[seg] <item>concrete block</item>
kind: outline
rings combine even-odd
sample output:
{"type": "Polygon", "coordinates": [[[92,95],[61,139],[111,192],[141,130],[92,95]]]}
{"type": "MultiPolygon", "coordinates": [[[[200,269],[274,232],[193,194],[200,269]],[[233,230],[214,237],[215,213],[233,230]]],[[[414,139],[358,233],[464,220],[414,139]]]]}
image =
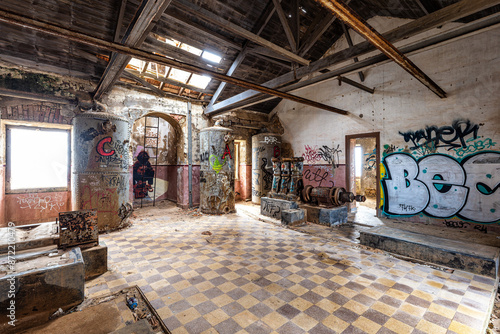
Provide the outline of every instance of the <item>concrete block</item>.
{"type": "MultiPolygon", "coordinates": [[[[84,264],[80,248],[73,248],[65,251],[59,250],[57,255],[34,255],[30,257],[25,256],[21,259],[16,260],[15,271],[5,270],[5,258],[0,259],[0,272],[7,271],[7,275],[0,277],[0,309],[4,311],[10,307],[13,299],[15,307],[15,330],[19,331],[42,324],[48,321],[50,316],[60,308],[66,310],[81,303],[84,299],[84,264]],[[10,294],[12,290],[14,297],[10,294]]],[[[0,333],[9,332],[13,327],[7,323],[12,320],[3,315],[0,319],[0,333]]]]}
{"type": "Polygon", "coordinates": [[[360,231],[360,243],[364,245],[427,262],[494,278],[496,278],[498,270],[500,249],[496,247],[467,243],[463,241],[447,239],[443,238],[390,228],[385,226],[380,226],[364,231],[360,231]]]}
{"type": "Polygon", "coordinates": [[[291,210],[286,210],[282,211],[281,218],[281,220],[282,224],[290,226],[297,225],[305,222],[306,221],[305,216],[305,210],[301,209],[289,209],[291,210]]]}
{"type": "Polygon", "coordinates": [[[319,220],[320,224],[323,224],[331,226],[336,226],[342,224],[347,223],[348,213],[347,206],[340,206],[342,207],[328,208],[330,209],[321,208],[319,214],[319,220]]]}
{"type": "Polygon", "coordinates": [[[107,248],[108,247],[101,243],[97,246],[81,250],[85,268],[85,280],[88,280],[98,276],[106,272],[107,270],[107,248]]]}
{"type": "Polygon", "coordinates": [[[336,226],[347,222],[347,218],[348,214],[347,206],[328,208],[318,206],[314,206],[306,204],[303,204],[299,207],[307,211],[307,221],[312,223],[324,225],[329,226],[336,226]]]}
{"type": "Polygon", "coordinates": [[[282,216],[282,212],[285,210],[295,209],[299,208],[296,202],[279,199],[265,197],[261,197],[261,214],[267,216],[277,219],[281,220],[282,216]]]}

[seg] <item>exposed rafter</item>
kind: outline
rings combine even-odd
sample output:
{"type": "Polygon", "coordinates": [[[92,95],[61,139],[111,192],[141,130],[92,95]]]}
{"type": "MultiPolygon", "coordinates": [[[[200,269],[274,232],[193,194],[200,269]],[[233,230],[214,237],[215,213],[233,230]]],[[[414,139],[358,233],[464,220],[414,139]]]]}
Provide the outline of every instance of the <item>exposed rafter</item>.
{"type": "Polygon", "coordinates": [[[218,80],[224,81],[248,89],[256,90],[266,94],[272,95],[321,109],[345,115],[349,113],[347,111],[283,92],[250,82],[232,77],[172,59],[134,48],[128,47],[118,43],[106,41],[89,35],[73,31],[67,29],[2,10],[0,10],[0,22],[4,22],[31,29],[70,40],[79,43],[92,46],[112,52],[117,52],[146,61],[151,61],[160,64],[184,70],[193,73],[201,75],[208,75],[218,80]]]}
{"type": "MultiPolygon", "coordinates": [[[[353,43],[349,32],[347,28],[343,22],[341,25],[347,42],[349,47],[353,47],[353,43]]],[[[363,81],[364,83],[364,75],[362,71],[361,71],[357,73],[362,83],[363,81]]],[[[354,62],[358,62],[359,61],[358,57],[355,57],[353,58],[354,62]]]]}
{"type": "MultiPolygon", "coordinates": [[[[500,4],[500,0],[463,0],[434,12],[428,15],[403,25],[384,34],[384,37],[392,43],[408,38],[437,27],[449,22],[454,21],[496,5],[500,4]]],[[[368,42],[362,42],[348,49],[340,51],[314,62],[309,65],[287,73],[266,82],[263,85],[274,88],[283,86],[298,79],[339,64],[343,62],[363,55],[376,49],[368,42]]],[[[212,107],[206,109],[205,114],[214,114],[237,107],[245,100],[259,95],[259,92],[246,91],[213,105],[212,107]]],[[[261,96],[261,100],[265,99],[265,96],[261,96]]]]}
{"type": "Polygon", "coordinates": [[[149,89],[155,93],[161,96],[165,96],[164,91],[155,86],[144,79],[131,73],[127,71],[122,72],[122,76],[129,79],[137,82],[149,89]]]}
{"type": "Polygon", "coordinates": [[[297,42],[295,39],[295,34],[292,30],[289,24],[288,19],[286,15],[283,10],[283,9],[279,0],[273,0],[274,5],[282,26],[290,46],[293,53],[296,53],[297,49],[297,42]]]}
{"type": "Polygon", "coordinates": [[[142,78],[149,78],[157,81],[160,82],[160,89],[162,89],[165,83],[166,84],[167,84],[185,88],[188,89],[206,94],[208,91],[204,89],[202,89],[174,80],[170,79],[167,77],[162,76],[158,76],[158,77],[153,74],[145,72],[146,73],[142,73],[136,70],[129,69],[127,68],[124,72],[128,72],[142,78]]]}
{"type": "MultiPolygon", "coordinates": [[[[276,10],[273,4],[273,0],[269,0],[269,1],[263,12],[257,21],[256,25],[253,27],[253,31],[256,35],[260,35],[276,10]]],[[[249,51],[248,46],[250,42],[246,41],[242,50],[238,55],[226,73],[227,76],[232,76],[233,74],[243,61],[249,51]]],[[[221,94],[225,88],[226,84],[225,82],[221,82],[215,92],[210,101],[209,106],[213,105],[218,99],[221,94]]]]}
{"type": "MultiPolygon", "coordinates": [[[[492,29],[500,28],[500,12],[488,17],[469,23],[463,26],[427,39],[402,47],[400,50],[406,54],[413,54],[424,51],[444,43],[471,36],[492,29]]],[[[315,85],[321,82],[337,79],[341,76],[347,75],[389,62],[389,59],[383,53],[375,56],[364,59],[356,63],[350,64],[342,67],[313,77],[313,78],[282,87],[280,90],[286,92],[295,92],[301,89],[315,85]]],[[[221,108],[209,114],[210,116],[215,115],[237,108],[245,108],[260,103],[271,100],[276,98],[260,94],[233,104],[230,108],[221,108]]]]}
{"type": "Polygon", "coordinates": [[[418,67],[385,38],[366,22],[356,13],[351,9],[338,0],[315,0],[330,10],[342,20],[349,25],[382,52],[404,69],[441,98],[445,98],[447,93],[440,87],[418,67]]]}
{"type": "MultiPolygon", "coordinates": [[[[162,14],[170,3],[172,0],[144,0],[141,4],[136,13],[122,39],[121,43],[128,46],[139,47],[146,38],[151,30],[160,18],[162,14]]],[[[120,76],[125,67],[130,60],[130,57],[120,54],[113,54],[103,75],[94,93],[94,98],[98,100],[108,91],[120,76]]]]}
{"type": "Polygon", "coordinates": [[[250,41],[268,48],[279,54],[285,56],[291,60],[304,65],[308,65],[309,61],[265,39],[229,21],[224,19],[213,13],[185,0],[176,0],[176,5],[189,12],[207,21],[217,25],[222,28],[250,41]]]}

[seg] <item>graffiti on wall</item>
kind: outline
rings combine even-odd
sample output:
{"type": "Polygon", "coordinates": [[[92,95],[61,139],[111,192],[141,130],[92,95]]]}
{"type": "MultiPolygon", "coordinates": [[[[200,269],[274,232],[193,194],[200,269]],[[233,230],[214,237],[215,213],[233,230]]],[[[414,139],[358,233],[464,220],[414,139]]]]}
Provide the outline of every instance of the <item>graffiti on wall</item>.
{"type": "Polygon", "coordinates": [[[126,168],[128,167],[128,163],[127,159],[128,155],[128,141],[113,140],[112,137],[108,136],[99,140],[96,146],[96,152],[98,153],[95,158],[95,162],[100,163],[102,167],[117,167],[126,168]]]}
{"type": "Polygon", "coordinates": [[[19,205],[20,209],[25,209],[36,210],[41,212],[54,210],[56,212],[65,207],[66,203],[64,198],[62,194],[47,194],[29,193],[31,194],[17,196],[16,201],[19,205]]]}
{"type": "Polygon", "coordinates": [[[316,187],[331,187],[335,185],[331,176],[330,177],[331,171],[327,168],[323,168],[327,166],[320,166],[314,169],[305,169],[303,173],[304,180],[310,181],[307,183],[316,187]]]}
{"type": "Polygon", "coordinates": [[[399,132],[403,137],[406,142],[413,144],[414,145],[408,149],[413,150],[421,150],[423,155],[431,153],[435,153],[437,148],[444,147],[450,150],[461,147],[466,148],[467,147],[466,140],[470,138],[477,139],[478,135],[479,126],[469,120],[455,120],[451,125],[439,127],[437,126],[427,126],[423,129],[415,131],[399,132]]]}
{"type": "Polygon", "coordinates": [[[371,171],[376,169],[376,148],[374,148],[372,152],[365,153],[364,155],[366,158],[365,157],[365,162],[363,168],[363,169],[367,171],[371,171]]]}
{"type": "Polygon", "coordinates": [[[267,144],[278,144],[279,142],[277,138],[272,136],[265,136],[264,138],[264,142],[267,144]]]}
{"type": "Polygon", "coordinates": [[[500,198],[498,190],[500,186],[500,152],[480,152],[459,160],[445,154],[431,154],[419,159],[405,153],[393,153],[386,156],[383,161],[386,173],[382,183],[384,194],[384,212],[390,215],[412,215],[423,213],[432,217],[441,218],[457,217],[479,223],[492,223],[500,221],[500,198]]]}
{"type": "Polygon", "coordinates": [[[334,169],[338,167],[339,154],[343,151],[339,149],[340,145],[329,147],[326,145],[321,146],[321,147],[305,145],[305,153],[301,156],[304,158],[304,162],[310,164],[323,160],[332,165],[334,169]]]}

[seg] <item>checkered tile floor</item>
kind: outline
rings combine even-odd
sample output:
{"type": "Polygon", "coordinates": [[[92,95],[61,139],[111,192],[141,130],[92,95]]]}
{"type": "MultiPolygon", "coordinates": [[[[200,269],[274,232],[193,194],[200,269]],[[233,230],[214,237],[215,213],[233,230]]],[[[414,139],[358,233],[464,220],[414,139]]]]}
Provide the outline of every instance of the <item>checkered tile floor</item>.
{"type": "Polygon", "coordinates": [[[489,318],[489,309],[495,288],[495,280],[461,271],[449,273],[366,250],[349,243],[337,243],[235,214],[223,216],[204,216],[181,219],[168,217],[170,210],[163,216],[137,221],[131,228],[99,236],[108,247],[110,271],[86,284],[86,297],[96,297],[133,285],[139,286],[170,330],[174,333],[399,333],[482,333],[489,318]],[[212,235],[201,235],[205,231],[211,231],[212,235]]]}

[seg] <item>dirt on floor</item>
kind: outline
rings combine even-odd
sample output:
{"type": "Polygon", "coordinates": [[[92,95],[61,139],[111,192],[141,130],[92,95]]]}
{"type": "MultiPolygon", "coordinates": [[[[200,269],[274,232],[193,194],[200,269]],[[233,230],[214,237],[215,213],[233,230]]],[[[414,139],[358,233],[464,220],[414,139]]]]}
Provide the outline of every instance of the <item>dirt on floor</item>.
{"type": "MultiPolygon", "coordinates": [[[[298,231],[327,239],[334,242],[347,242],[354,243],[354,247],[360,247],[359,242],[359,231],[365,229],[380,225],[407,230],[409,231],[454,239],[466,239],[470,242],[474,242],[497,247],[500,247],[500,239],[495,236],[485,234],[478,231],[459,231],[448,228],[445,226],[441,227],[433,225],[431,226],[424,224],[398,221],[393,219],[380,219],[375,216],[375,210],[365,206],[358,206],[358,210],[356,214],[349,218],[349,222],[341,226],[332,228],[315,224],[308,223],[292,228],[298,231]]],[[[144,223],[150,220],[158,220],[157,216],[163,216],[168,212],[169,217],[181,221],[191,222],[208,217],[197,208],[183,210],[177,207],[174,203],[167,201],[156,202],[155,206],[146,206],[142,208],[135,209],[132,218],[132,224],[139,224],[144,223]]],[[[237,213],[251,216],[261,221],[267,222],[280,225],[280,222],[260,215],[260,207],[249,202],[239,202],[237,205],[237,213]]],[[[500,334],[500,295],[497,293],[491,317],[487,331],[487,334],[500,334]]]]}

